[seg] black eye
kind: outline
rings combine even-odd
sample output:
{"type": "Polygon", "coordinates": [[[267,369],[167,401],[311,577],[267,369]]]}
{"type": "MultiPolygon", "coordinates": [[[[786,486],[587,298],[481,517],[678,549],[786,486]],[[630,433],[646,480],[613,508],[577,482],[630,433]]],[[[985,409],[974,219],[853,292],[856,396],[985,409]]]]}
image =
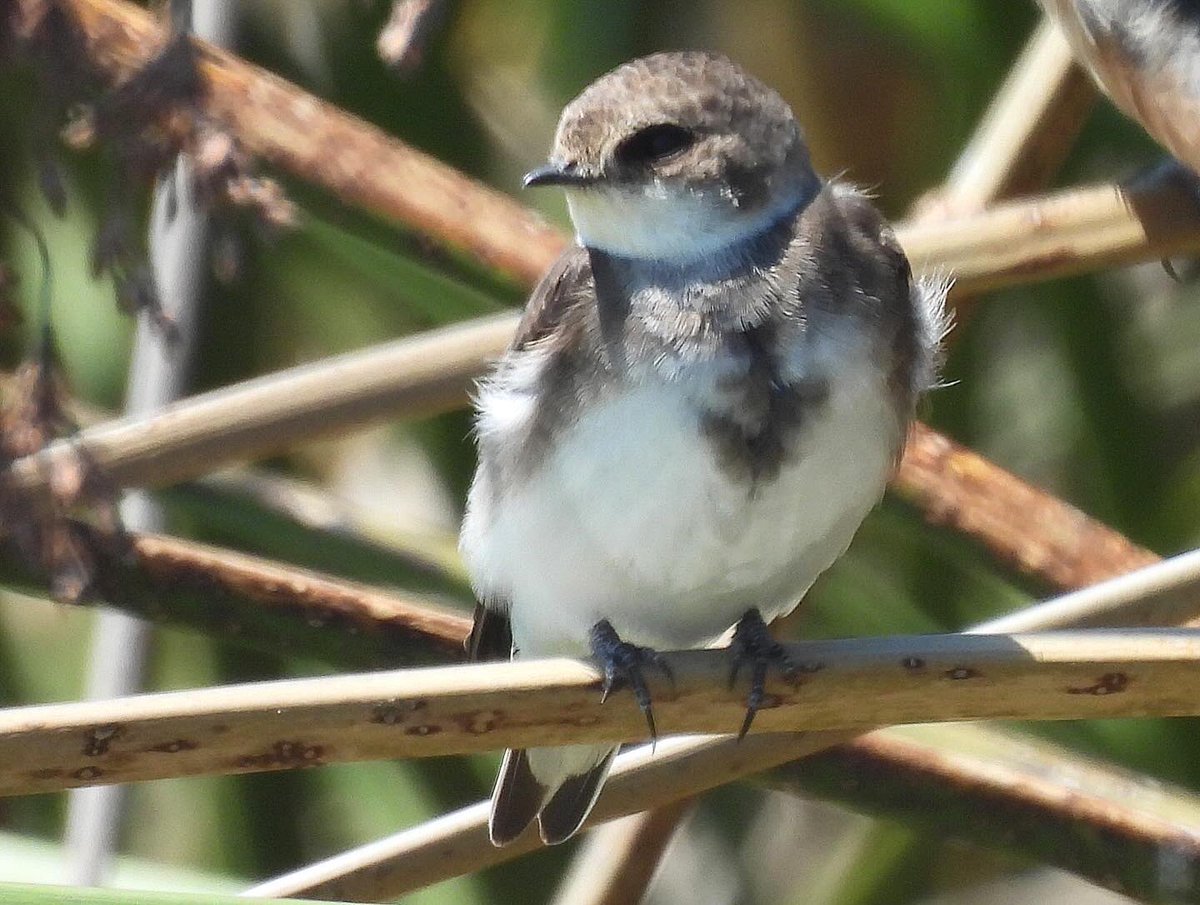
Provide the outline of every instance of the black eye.
{"type": "Polygon", "coordinates": [[[644,127],[619,144],[614,155],[620,163],[631,166],[649,164],[658,162],[689,148],[696,141],[696,136],[686,128],[670,123],[664,123],[644,127]]]}

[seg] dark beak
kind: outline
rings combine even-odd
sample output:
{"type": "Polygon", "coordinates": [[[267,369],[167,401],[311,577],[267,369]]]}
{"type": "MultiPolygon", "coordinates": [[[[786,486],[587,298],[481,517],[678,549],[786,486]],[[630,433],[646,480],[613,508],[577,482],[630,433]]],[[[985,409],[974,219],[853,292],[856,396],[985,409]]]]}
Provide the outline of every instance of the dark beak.
{"type": "Polygon", "coordinates": [[[578,186],[587,185],[595,180],[591,177],[579,172],[576,163],[559,164],[555,163],[547,163],[528,172],[523,178],[523,188],[546,186],[578,186]]]}

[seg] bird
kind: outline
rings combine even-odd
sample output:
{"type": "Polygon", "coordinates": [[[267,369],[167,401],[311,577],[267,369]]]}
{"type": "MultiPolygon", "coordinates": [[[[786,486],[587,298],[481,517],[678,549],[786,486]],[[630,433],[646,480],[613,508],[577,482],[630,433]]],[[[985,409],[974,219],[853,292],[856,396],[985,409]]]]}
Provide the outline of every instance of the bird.
{"type": "Polygon", "coordinates": [[[1139,122],[1158,142],[1195,173],[1200,173],[1200,0],[1038,0],[1047,14],[1061,27],[1075,53],[1101,88],[1127,116],[1139,122]]]}
{"type": "MultiPolygon", "coordinates": [[[[524,186],[560,186],[577,235],[533,290],[509,348],[475,390],[477,462],[461,528],[460,546],[478,601],[471,646],[474,658],[593,657],[604,672],[604,693],[628,685],[656,737],[646,672],[667,669],[659,650],[709,646],[732,630],[730,683],[741,668],[751,675],[743,735],[761,704],[768,669],[795,670],[765,624],[795,608],[813,581],[843,553],[898,462],[918,396],[934,382],[943,323],[944,281],[915,278],[894,233],[868,198],[848,184],[817,177],[797,118],[780,95],[721,54],[677,50],[635,59],[598,78],[563,109],[548,162],[527,174],[524,186]]],[[[617,749],[611,744],[508,750],[492,796],[489,835],[495,845],[507,844],[536,820],[545,844],[561,843],[578,831],[596,801],[617,749]]]]}

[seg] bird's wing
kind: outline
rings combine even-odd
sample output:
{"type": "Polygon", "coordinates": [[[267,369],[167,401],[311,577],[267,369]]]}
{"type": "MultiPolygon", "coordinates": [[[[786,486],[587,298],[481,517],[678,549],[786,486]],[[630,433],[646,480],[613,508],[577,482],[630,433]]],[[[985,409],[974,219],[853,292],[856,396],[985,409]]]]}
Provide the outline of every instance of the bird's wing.
{"type": "Polygon", "coordinates": [[[567,318],[589,297],[592,278],[589,256],[584,248],[573,244],[562,253],[533,291],[527,303],[511,346],[511,351],[520,351],[535,343],[546,339],[562,327],[567,318]]]}
{"type": "Polygon", "coordinates": [[[834,186],[828,196],[832,210],[825,215],[821,248],[840,247],[855,263],[851,273],[860,298],[868,300],[875,308],[874,314],[886,328],[884,335],[889,337],[891,358],[890,387],[902,403],[901,411],[911,411],[918,395],[932,381],[938,342],[941,338],[940,307],[924,297],[923,287],[914,282],[910,263],[888,222],[866,196],[848,186],[834,186]],[[939,320],[938,324],[929,323],[930,317],[939,320]]]}

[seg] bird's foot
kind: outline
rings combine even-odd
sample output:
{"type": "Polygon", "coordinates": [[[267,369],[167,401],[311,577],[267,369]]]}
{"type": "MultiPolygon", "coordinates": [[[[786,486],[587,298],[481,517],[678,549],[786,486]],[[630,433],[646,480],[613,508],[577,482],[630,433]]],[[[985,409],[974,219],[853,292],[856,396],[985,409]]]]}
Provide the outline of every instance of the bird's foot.
{"type": "Polygon", "coordinates": [[[795,682],[798,672],[797,666],[788,656],[784,647],[772,637],[766,624],[757,608],[749,609],[737,624],[729,649],[732,661],[728,687],[732,688],[742,667],[749,666],[751,679],[746,714],[738,734],[739,741],[748,733],[757,712],[764,703],[764,687],[768,671],[772,667],[777,668],[788,682],[795,682]]]}
{"type": "Polygon", "coordinates": [[[651,666],[662,672],[673,684],[674,680],[673,673],[663,657],[655,650],[623,641],[608,620],[601,620],[593,626],[590,635],[591,654],[601,665],[604,673],[602,702],[606,700],[612,690],[621,685],[628,685],[646,719],[652,743],[656,743],[657,735],[651,703],[651,698],[644,676],[644,667],[651,666]]]}

